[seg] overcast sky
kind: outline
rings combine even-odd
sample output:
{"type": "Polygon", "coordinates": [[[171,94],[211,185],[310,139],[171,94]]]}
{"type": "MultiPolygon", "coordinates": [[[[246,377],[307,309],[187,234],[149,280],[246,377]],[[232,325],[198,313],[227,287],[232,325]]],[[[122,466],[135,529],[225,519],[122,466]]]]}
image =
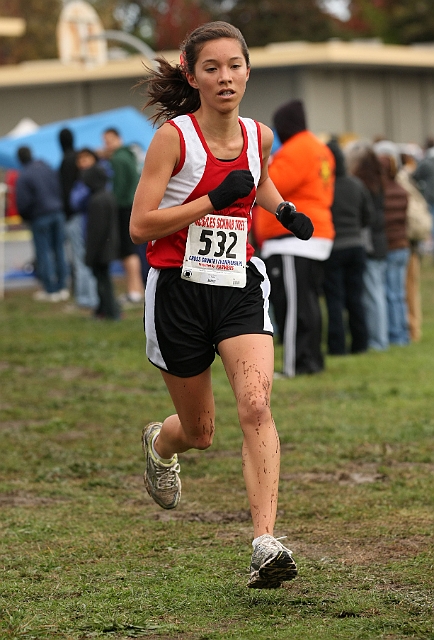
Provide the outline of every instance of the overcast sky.
{"type": "Polygon", "coordinates": [[[349,17],[348,4],[348,0],[323,0],[323,3],[330,13],[332,13],[338,17],[343,20],[347,20],[349,17]]]}

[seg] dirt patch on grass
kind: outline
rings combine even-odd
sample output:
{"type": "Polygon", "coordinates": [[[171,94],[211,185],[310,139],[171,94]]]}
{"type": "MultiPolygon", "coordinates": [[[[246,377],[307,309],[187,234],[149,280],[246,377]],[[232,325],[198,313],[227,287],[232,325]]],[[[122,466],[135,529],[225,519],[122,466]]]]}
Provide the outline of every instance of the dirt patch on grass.
{"type": "Polygon", "coordinates": [[[30,493],[22,492],[12,493],[0,494],[0,508],[5,507],[26,507],[30,508],[44,506],[49,506],[62,501],[60,498],[54,498],[38,496],[30,493]]]}
{"type": "Polygon", "coordinates": [[[342,470],[334,472],[303,472],[284,474],[281,475],[281,480],[305,484],[306,483],[336,483],[346,485],[355,485],[378,482],[382,482],[387,479],[387,475],[371,470],[342,470]]]}
{"type": "Polygon", "coordinates": [[[44,369],[44,375],[47,377],[55,377],[67,382],[72,381],[78,379],[93,379],[100,378],[101,374],[95,371],[81,367],[75,366],[61,366],[63,367],[50,368],[44,369]]]}
{"type": "Polygon", "coordinates": [[[365,463],[357,464],[351,463],[344,468],[338,469],[332,472],[317,471],[286,473],[281,474],[280,479],[284,481],[302,484],[317,483],[329,483],[343,485],[357,485],[381,482],[386,482],[389,478],[388,473],[399,472],[411,475],[415,472],[422,472],[430,474],[434,473],[434,464],[430,463],[414,462],[400,462],[388,459],[387,463],[382,463],[381,468],[387,467],[386,472],[378,471],[379,465],[376,463],[365,463]]]}
{"type": "Polygon", "coordinates": [[[180,457],[180,462],[185,461],[191,461],[195,462],[199,460],[207,459],[226,458],[240,458],[240,452],[237,450],[208,450],[205,452],[193,452],[183,453],[180,457]]]}
{"type": "Polygon", "coordinates": [[[57,442],[67,442],[79,440],[84,438],[87,434],[83,431],[74,430],[70,430],[65,432],[57,434],[53,439],[57,442]]]}
{"type": "Polygon", "coordinates": [[[234,512],[211,511],[197,512],[188,511],[186,512],[167,512],[155,513],[152,519],[162,522],[174,521],[195,522],[219,524],[239,523],[251,521],[251,516],[249,510],[241,510],[234,512]]]}
{"type": "Polygon", "coordinates": [[[162,635],[159,633],[151,633],[147,632],[143,635],[138,635],[134,632],[129,632],[129,635],[113,635],[110,631],[108,636],[114,640],[131,640],[133,637],[137,640],[203,640],[206,636],[202,633],[192,632],[194,633],[184,632],[179,633],[175,632],[168,635],[162,635]]]}
{"type": "Polygon", "coordinates": [[[18,430],[22,428],[35,427],[43,426],[47,424],[47,420],[8,420],[1,422],[0,427],[0,431],[18,430]]]}
{"type": "Polygon", "coordinates": [[[380,565],[408,558],[413,558],[422,553],[432,549],[432,537],[417,534],[404,537],[394,537],[390,536],[378,537],[373,536],[368,539],[356,539],[328,540],[328,534],[324,530],[321,543],[313,540],[299,540],[291,543],[295,556],[302,556],[319,562],[324,565],[332,565],[338,563],[350,566],[380,565]]]}
{"type": "Polygon", "coordinates": [[[408,558],[413,558],[429,549],[432,549],[432,540],[426,536],[416,535],[404,538],[389,538],[377,540],[371,540],[368,544],[358,545],[356,547],[352,544],[349,549],[349,554],[345,556],[345,563],[362,565],[371,564],[383,564],[392,561],[408,558]]]}

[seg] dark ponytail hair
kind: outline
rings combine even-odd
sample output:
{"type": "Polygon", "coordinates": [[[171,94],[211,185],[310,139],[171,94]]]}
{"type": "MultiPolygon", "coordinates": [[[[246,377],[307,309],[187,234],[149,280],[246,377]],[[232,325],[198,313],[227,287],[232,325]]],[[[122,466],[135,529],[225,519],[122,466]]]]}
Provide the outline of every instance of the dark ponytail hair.
{"type": "Polygon", "coordinates": [[[160,56],[155,59],[159,66],[158,70],[150,70],[150,76],[139,83],[139,85],[147,84],[148,100],[144,107],[157,106],[156,110],[152,120],[155,124],[159,121],[165,121],[174,117],[197,111],[200,106],[200,92],[189,84],[185,75],[186,71],[193,74],[200,51],[207,42],[223,38],[231,38],[239,41],[248,69],[250,65],[250,61],[248,49],[244,38],[239,30],[231,24],[221,21],[216,21],[202,25],[189,34],[180,46],[181,52],[180,64],[172,65],[164,58],[160,56]]]}

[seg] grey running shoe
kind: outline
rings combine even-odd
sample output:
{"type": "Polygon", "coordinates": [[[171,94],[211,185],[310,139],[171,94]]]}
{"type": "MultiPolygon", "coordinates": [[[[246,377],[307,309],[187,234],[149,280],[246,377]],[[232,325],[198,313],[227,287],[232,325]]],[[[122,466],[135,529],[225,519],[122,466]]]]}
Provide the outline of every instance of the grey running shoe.
{"type": "Polygon", "coordinates": [[[250,577],[247,586],[251,588],[262,589],[270,589],[279,588],[284,581],[288,581],[296,577],[297,573],[297,568],[292,556],[292,552],[281,544],[279,541],[269,534],[264,534],[259,538],[252,555],[250,570],[250,577]]]}
{"type": "Polygon", "coordinates": [[[152,450],[152,442],[154,437],[161,429],[162,423],[153,422],[144,427],[142,437],[142,446],[146,460],[146,469],[144,475],[144,484],[149,494],[155,502],[165,509],[173,509],[178,505],[181,495],[181,482],[179,478],[180,467],[176,453],[171,462],[168,464],[163,463],[156,458],[152,450]]]}

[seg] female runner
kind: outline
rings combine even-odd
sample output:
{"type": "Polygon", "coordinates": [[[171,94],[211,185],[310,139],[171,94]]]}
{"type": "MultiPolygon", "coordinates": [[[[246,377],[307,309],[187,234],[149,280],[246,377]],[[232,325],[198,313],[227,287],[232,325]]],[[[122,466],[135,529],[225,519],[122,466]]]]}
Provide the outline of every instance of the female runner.
{"type": "Polygon", "coordinates": [[[243,433],[242,464],[254,531],[249,588],[275,588],[296,576],[297,570],[290,551],[273,537],[278,495],[280,445],[270,407],[274,366],[273,329],[268,313],[269,281],[262,261],[254,256],[248,238],[254,201],[276,215],[284,226],[302,239],[308,239],[314,230],[309,218],[284,201],[267,175],[267,165],[274,135],[268,127],[249,119],[239,117],[239,107],[250,73],[249,53],[241,32],[226,22],[212,22],[195,29],[184,41],[179,65],[171,65],[163,58],[158,58],[159,69],[146,80],[149,98],[146,106],[156,105],[155,121],[163,120],[149,147],[133,205],[130,232],[134,243],[148,242],[147,258],[151,267],[146,287],[145,326],[148,359],[160,369],[176,411],[161,423],[152,422],[144,428],[142,442],[146,460],[145,487],[153,499],[164,509],[176,508],[181,495],[180,468],[177,455],[192,448],[202,450],[211,446],[215,428],[215,410],[210,367],[218,352],[235,395],[240,425],[243,433]]]}

